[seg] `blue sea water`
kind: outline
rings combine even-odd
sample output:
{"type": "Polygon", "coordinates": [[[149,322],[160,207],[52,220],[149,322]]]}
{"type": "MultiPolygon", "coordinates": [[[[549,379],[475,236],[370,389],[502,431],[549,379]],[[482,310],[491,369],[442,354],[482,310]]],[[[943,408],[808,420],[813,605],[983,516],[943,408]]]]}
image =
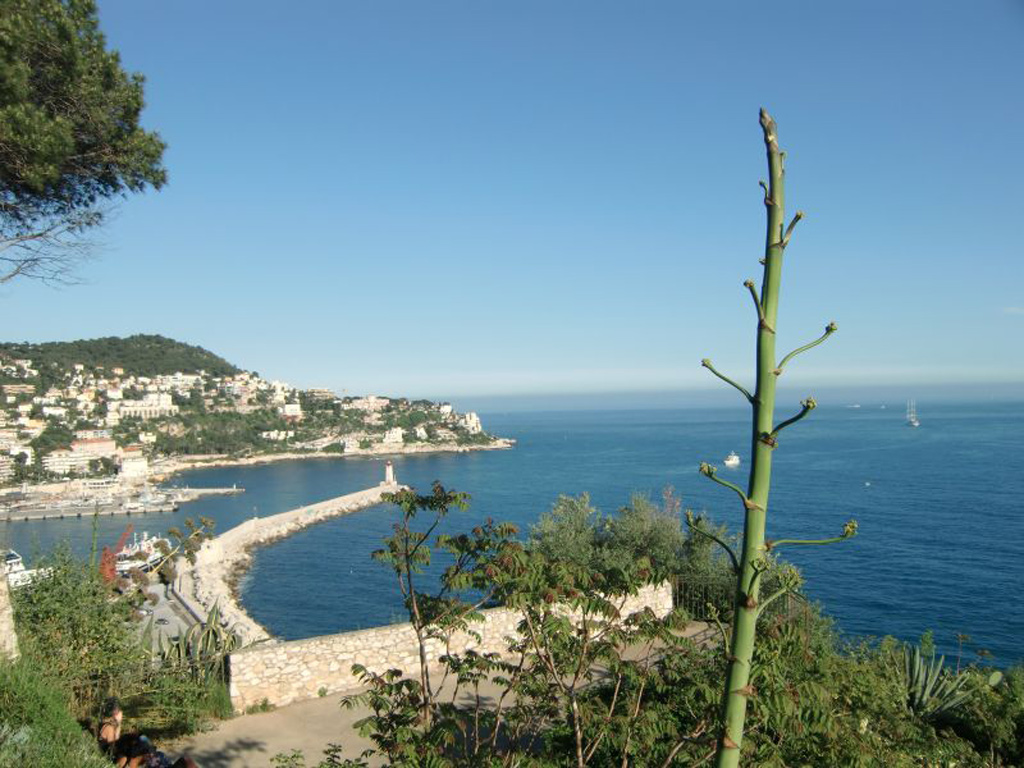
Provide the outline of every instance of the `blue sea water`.
{"type": "MultiPolygon", "coordinates": [[[[846,520],[856,518],[861,526],[857,538],[829,547],[793,547],[781,553],[803,569],[808,596],[820,601],[846,635],[891,635],[912,640],[931,628],[941,651],[955,654],[956,633],[970,634],[970,649],[986,648],[1001,665],[1024,661],[1024,608],[1017,596],[1024,585],[1024,455],[1014,438],[1024,429],[1024,404],[918,404],[922,427],[905,427],[902,406],[823,407],[780,436],[769,508],[769,538],[819,538],[837,534],[846,520]]],[[[699,476],[696,469],[702,459],[718,464],[733,449],[744,459],[740,469],[720,471],[743,486],[749,464],[749,418],[743,409],[488,414],[484,423],[490,431],[519,440],[515,450],[394,457],[399,481],[426,490],[434,480],[473,496],[470,509],[452,514],[448,530],[464,529],[487,517],[528,527],[561,494],[587,493],[600,510],[613,513],[639,491],[659,500],[663,487],[673,485],[684,504],[738,530],[743,512],[734,494],[699,476]]],[[[369,558],[394,521],[394,509],[381,506],[320,524],[258,551],[240,589],[249,613],[279,637],[292,639],[377,625],[403,618],[393,574],[369,558]]],[[[133,519],[135,525],[161,531],[185,516],[210,515],[222,531],[255,514],[266,515],[376,484],[383,475],[381,459],[292,461],[260,466],[197,470],[178,477],[173,484],[245,487],[245,495],[200,500],[170,516],[133,519]]],[[[13,523],[0,527],[0,537],[22,552],[45,551],[58,538],[70,538],[77,551],[88,551],[92,520],[13,523]]],[[[112,543],[127,522],[123,517],[99,521],[98,540],[112,543]]]]}

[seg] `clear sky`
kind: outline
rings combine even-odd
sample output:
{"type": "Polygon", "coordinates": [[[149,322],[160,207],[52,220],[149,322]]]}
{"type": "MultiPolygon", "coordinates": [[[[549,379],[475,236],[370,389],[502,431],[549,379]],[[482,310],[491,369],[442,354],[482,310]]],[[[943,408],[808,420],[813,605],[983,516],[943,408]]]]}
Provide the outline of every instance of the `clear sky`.
{"type": "Polygon", "coordinates": [[[104,248],[79,271],[84,284],[56,289],[21,281],[0,289],[4,339],[39,341],[151,332],[202,345],[249,369],[303,386],[441,398],[509,394],[672,390],[712,386],[700,358],[742,377],[752,373],[754,314],[741,281],[758,275],[765,225],[758,181],[766,172],[757,108],[773,112],[788,159],[788,201],[807,213],[788,250],[779,325],[780,349],[800,345],[835,319],[841,332],[788,370],[792,386],[1024,383],[1024,4],[1011,0],[965,2],[603,2],[599,0],[280,2],[100,0],[101,25],[127,67],[147,75],[145,124],[167,140],[168,187],[121,203],[116,219],[99,234],[104,248]]]}

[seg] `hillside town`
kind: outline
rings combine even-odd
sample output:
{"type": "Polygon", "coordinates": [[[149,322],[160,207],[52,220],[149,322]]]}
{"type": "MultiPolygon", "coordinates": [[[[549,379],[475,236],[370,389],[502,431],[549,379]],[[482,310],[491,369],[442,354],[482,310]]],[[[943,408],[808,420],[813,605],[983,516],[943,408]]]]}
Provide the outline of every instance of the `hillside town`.
{"type": "Polygon", "coordinates": [[[282,381],[269,381],[250,371],[211,376],[202,370],[145,376],[121,368],[75,363],[68,366],[35,363],[32,359],[0,357],[0,485],[26,486],[72,480],[82,487],[144,482],[155,474],[166,474],[169,464],[178,467],[213,459],[243,460],[282,454],[357,454],[504,447],[509,443],[486,434],[476,413],[457,414],[450,404],[376,396],[340,396],[327,388],[301,390],[282,381]]]}

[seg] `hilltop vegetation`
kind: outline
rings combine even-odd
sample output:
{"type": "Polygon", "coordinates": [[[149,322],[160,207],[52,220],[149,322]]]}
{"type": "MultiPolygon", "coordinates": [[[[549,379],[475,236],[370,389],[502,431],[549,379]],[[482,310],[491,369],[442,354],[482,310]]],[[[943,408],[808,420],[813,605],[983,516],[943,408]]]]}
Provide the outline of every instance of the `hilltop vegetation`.
{"type": "MultiPolygon", "coordinates": [[[[327,388],[302,390],[281,381],[267,381],[254,372],[243,371],[205,349],[156,335],[71,342],[0,344],[0,386],[3,400],[0,416],[0,485],[112,474],[123,461],[126,452],[137,459],[220,454],[238,457],[280,452],[377,453],[411,450],[460,449],[501,444],[485,432],[476,413],[457,414],[450,404],[400,398],[339,396],[327,388]]],[[[149,464],[136,462],[135,472],[144,474],[149,464]]]]}
{"type": "Polygon", "coordinates": [[[43,371],[52,368],[69,369],[75,364],[82,364],[90,368],[122,368],[127,375],[152,376],[203,371],[212,376],[229,376],[239,373],[240,369],[206,349],[157,335],[138,334],[124,338],[112,337],[65,342],[27,343],[0,343],[0,356],[16,359],[31,359],[35,367],[43,371]]]}

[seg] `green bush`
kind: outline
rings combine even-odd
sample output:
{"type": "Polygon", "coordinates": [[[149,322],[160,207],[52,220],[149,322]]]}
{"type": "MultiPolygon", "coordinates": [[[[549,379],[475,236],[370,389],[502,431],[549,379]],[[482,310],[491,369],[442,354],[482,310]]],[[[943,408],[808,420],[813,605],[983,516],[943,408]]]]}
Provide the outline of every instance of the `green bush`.
{"type": "Polygon", "coordinates": [[[21,650],[24,656],[34,662],[51,683],[64,693],[75,717],[95,716],[102,701],[110,695],[119,695],[145,665],[148,658],[140,643],[131,619],[132,606],[129,600],[116,596],[95,570],[74,559],[66,547],[59,548],[43,562],[43,566],[52,569],[51,574],[11,593],[21,650]]]}
{"type": "Polygon", "coordinates": [[[47,677],[24,658],[14,663],[0,661],[0,763],[0,768],[24,768],[28,766],[74,766],[78,768],[102,768],[110,763],[100,755],[92,739],[70,715],[62,691],[50,683],[47,677]]]}

